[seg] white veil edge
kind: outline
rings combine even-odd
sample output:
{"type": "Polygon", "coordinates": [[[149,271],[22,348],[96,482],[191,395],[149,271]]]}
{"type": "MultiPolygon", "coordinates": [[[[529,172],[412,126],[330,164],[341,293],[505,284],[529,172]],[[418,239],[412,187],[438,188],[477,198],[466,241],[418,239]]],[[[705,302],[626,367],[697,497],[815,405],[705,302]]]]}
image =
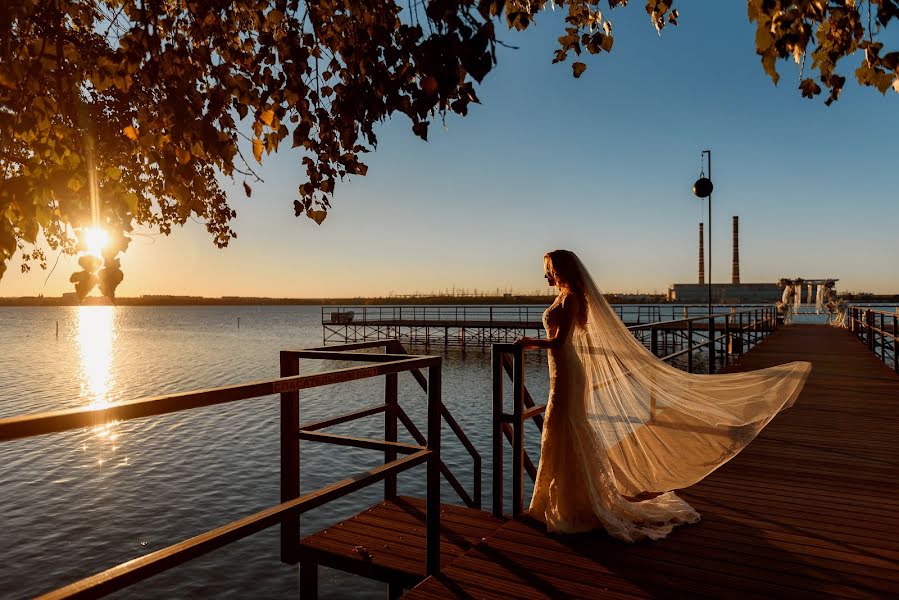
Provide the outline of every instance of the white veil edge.
{"type": "Polygon", "coordinates": [[[586,326],[577,330],[574,341],[577,353],[586,373],[586,414],[592,430],[609,457],[617,488],[621,494],[629,497],[684,488],[696,483],[740,452],[778,412],[795,401],[811,371],[811,362],[793,362],[751,372],[709,375],[687,373],[657,358],[630,332],[605,299],[581,261],[577,259],[576,264],[584,285],[588,309],[586,326]]]}

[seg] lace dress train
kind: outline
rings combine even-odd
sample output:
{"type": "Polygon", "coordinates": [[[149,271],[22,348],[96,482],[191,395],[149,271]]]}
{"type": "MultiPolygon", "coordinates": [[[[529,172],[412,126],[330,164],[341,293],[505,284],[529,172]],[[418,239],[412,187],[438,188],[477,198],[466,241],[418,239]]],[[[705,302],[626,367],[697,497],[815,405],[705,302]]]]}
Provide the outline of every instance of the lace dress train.
{"type": "MultiPolygon", "coordinates": [[[[549,351],[550,389],[541,442],[541,456],[529,514],[547,525],[549,531],[561,533],[577,533],[603,528],[612,536],[627,542],[666,537],[677,524],[698,522],[700,516],[690,505],[671,492],[640,502],[630,501],[618,492],[611,475],[612,469],[602,445],[588,421],[586,410],[586,380],[583,367],[571,341],[567,340],[558,351],[549,351]]],[[[555,304],[543,315],[547,331],[551,329],[553,312],[558,309],[555,304]]]]}

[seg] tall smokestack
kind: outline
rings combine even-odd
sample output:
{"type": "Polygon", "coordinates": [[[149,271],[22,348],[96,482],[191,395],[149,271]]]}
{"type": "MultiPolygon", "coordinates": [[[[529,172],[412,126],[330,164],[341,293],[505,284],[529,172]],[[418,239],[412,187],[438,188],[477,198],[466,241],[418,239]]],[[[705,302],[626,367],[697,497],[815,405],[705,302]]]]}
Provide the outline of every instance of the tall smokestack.
{"type": "Polygon", "coordinates": [[[698,277],[698,283],[702,285],[705,281],[704,247],[704,234],[703,230],[704,228],[703,223],[699,223],[699,254],[698,277]]]}
{"type": "Polygon", "coordinates": [[[733,251],[732,274],[732,284],[740,284],[739,255],[739,216],[733,216],[733,251]]]}

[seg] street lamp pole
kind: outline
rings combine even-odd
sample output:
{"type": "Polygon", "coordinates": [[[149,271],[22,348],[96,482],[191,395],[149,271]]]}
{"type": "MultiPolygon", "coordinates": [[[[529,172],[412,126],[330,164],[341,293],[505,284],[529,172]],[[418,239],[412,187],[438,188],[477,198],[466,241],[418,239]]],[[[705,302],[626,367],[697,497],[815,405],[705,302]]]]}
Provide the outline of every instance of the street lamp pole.
{"type": "MultiPolygon", "coordinates": [[[[708,275],[707,279],[708,285],[708,314],[712,315],[712,191],[710,186],[708,197],[708,214],[709,218],[708,229],[708,275]]],[[[703,150],[703,154],[707,155],[708,165],[708,177],[710,181],[712,180],[711,157],[711,149],[703,150]]]]}
{"type": "Polygon", "coordinates": [[[708,198],[709,202],[709,212],[708,210],[709,221],[707,229],[708,233],[708,314],[712,316],[712,214],[712,194],[713,186],[711,178],[711,150],[707,149],[702,151],[701,157],[707,156],[709,173],[707,178],[701,169],[700,177],[693,186],[694,195],[700,198],[708,198]]]}

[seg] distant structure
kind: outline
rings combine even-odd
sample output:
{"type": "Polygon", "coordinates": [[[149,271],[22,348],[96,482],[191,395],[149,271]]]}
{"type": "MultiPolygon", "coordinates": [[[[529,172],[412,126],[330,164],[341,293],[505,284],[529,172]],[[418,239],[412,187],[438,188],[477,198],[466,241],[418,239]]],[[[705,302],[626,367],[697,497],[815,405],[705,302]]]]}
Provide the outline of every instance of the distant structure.
{"type": "MultiPolygon", "coordinates": [[[[733,216],[732,275],[731,283],[712,284],[712,301],[716,303],[773,303],[780,299],[782,291],[775,283],[741,283],[739,265],[739,216],[733,216]]],[[[674,283],[669,286],[666,298],[669,301],[685,303],[702,303],[707,301],[709,289],[705,282],[704,239],[704,225],[699,223],[699,248],[698,283],[674,283]]]]}

